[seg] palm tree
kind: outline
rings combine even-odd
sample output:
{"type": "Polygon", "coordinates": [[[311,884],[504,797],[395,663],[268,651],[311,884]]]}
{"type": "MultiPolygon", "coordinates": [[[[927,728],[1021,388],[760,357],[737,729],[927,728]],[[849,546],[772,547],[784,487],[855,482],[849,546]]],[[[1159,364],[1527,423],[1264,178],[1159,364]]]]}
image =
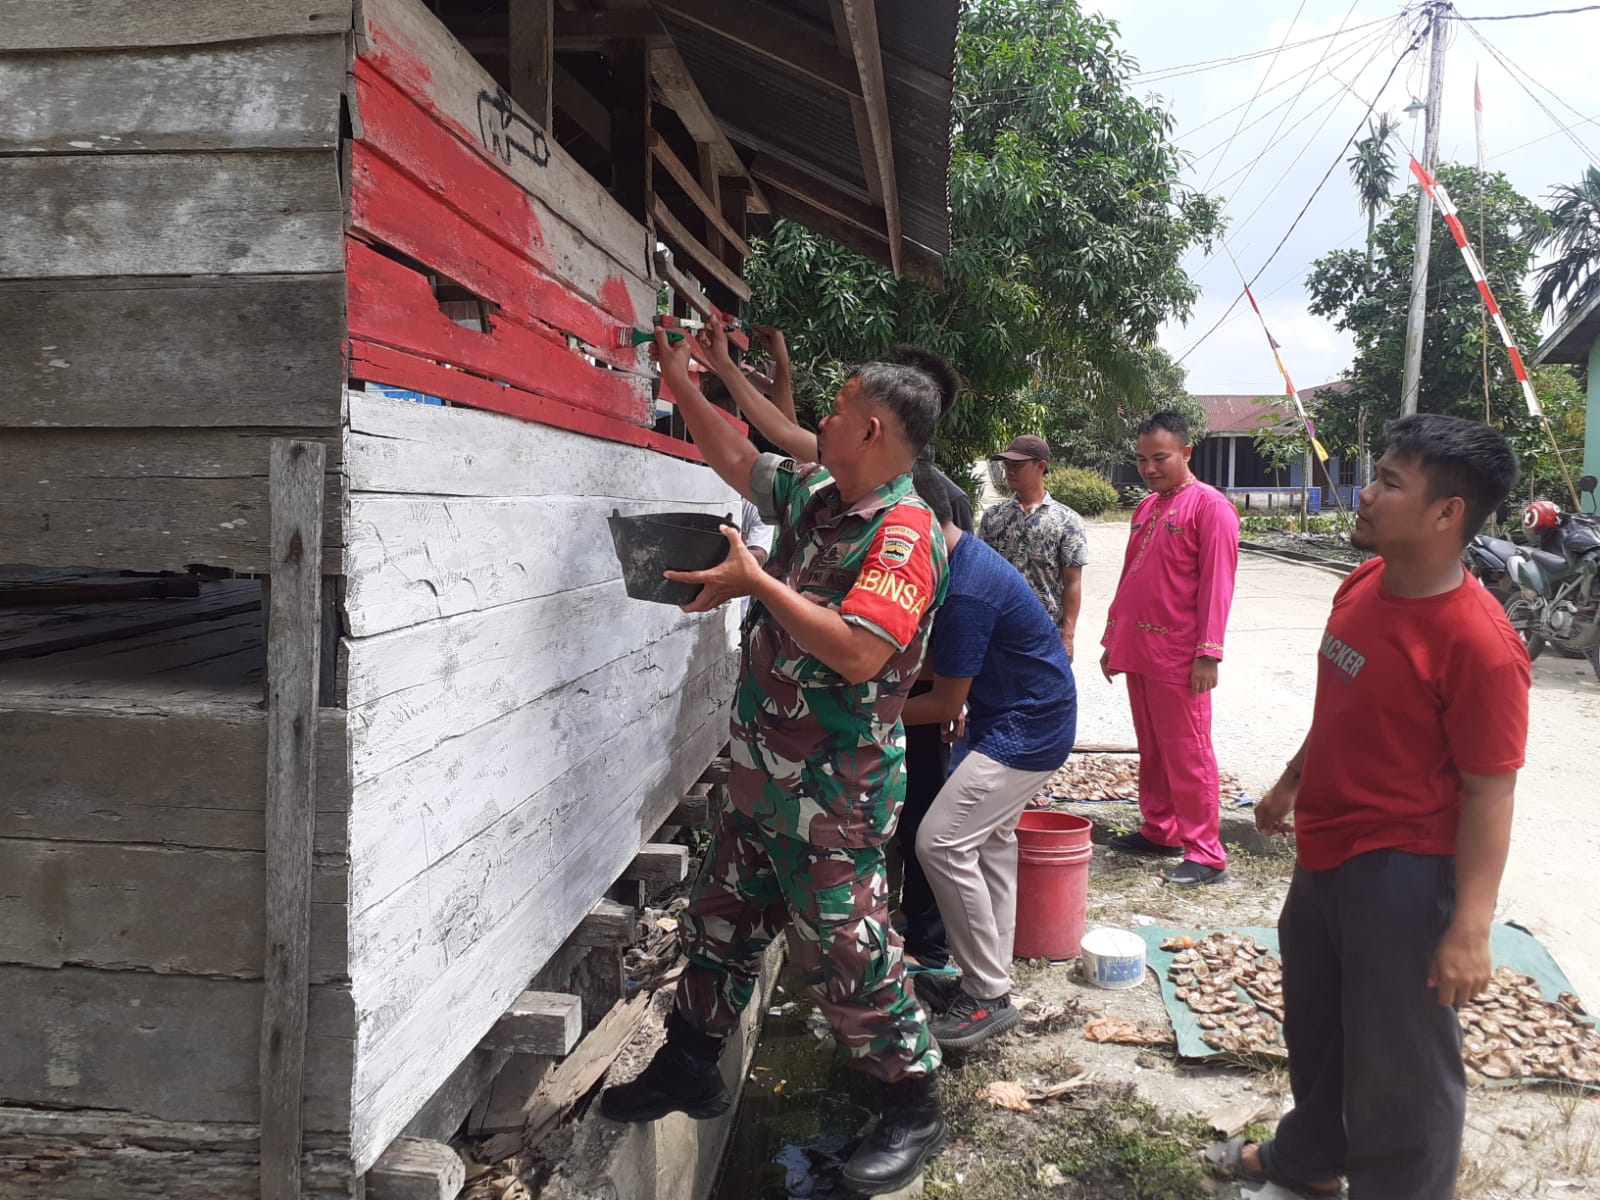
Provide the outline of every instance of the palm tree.
{"type": "Polygon", "coordinates": [[[1587,303],[1600,289],[1600,169],[1589,166],[1577,183],[1557,186],[1551,194],[1552,206],[1549,211],[1550,230],[1538,237],[1539,248],[1552,250],[1557,257],[1537,270],[1537,305],[1554,316],[1557,304],[1564,301],[1569,311],[1587,303]]]}
{"type": "Polygon", "coordinates": [[[1379,214],[1390,202],[1390,196],[1398,172],[1389,142],[1398,125],[1393,114],[1385,113],[1369,124],[1369,135],[1356,143],[1354,151],[1347,161],[1358,196],[1359,205],[1367,217],[1368,227],[1366,243],[1366,272],[1369,279],[1372,273],[1376,222],[1379,214]]]}

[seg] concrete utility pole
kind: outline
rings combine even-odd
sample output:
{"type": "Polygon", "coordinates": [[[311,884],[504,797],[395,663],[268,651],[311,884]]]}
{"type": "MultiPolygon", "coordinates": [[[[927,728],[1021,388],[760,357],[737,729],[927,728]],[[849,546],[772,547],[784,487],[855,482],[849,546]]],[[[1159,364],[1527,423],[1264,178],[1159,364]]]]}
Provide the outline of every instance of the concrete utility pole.
{"type": "MultiPolygon", "coordinates": [[[[1419,191],[1413,273],[1408,314],[1402,396],[1402,414],[1409,415],[1417,412],[1423,342],[1423,334],[1432,227],[1432,198],[1419,184],[1419,191]]],[[[1425,125],[1422,164],[1430,173],[1436,169],[1448,15],[1452,7],[1446,2],[1437,2],[1431,8],[1429,76],[1424,116],[1425,125]]]]}

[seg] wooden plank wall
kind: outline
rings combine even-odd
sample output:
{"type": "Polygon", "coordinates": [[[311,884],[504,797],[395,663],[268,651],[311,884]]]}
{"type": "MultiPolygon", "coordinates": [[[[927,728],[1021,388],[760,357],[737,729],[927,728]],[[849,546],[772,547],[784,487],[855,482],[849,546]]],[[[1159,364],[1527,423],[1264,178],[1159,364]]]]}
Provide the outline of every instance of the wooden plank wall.
{"type": "MultiPolygon", "coordinates": [[[[9,98],[0,138],[0,441],[0,562],[153,570],[195,564],[262,572],[267,565],[267,446],[274,435],[326,440],[336,496],[344,361],[343,196],[339,162],[340,109],[352,34],[352,0],[202,0],[154,7],[128,0],[99,4],[0,0],[0,94],[9,98]]],[[[328,563],[338,562],[340,504],[328,505],[328,563]]]]}
{"type": "Polygon", "coordinates": [[[650,836],[725,741],[734,664],[735,612],[699,617],[626,598],[605,522],[612,510],[737,512],[738,498],[705,467],[656,453],[496,414],[438,408],[352,393],[346,459],[352,490],[345,572],[348,636],[340,652],[352,753],[350,971],[358,1014],[352,1139],[358,1166],[368,1166],[468,1054],[650,836]]]}
{"type": "Polygon", "coordinates": [[[350,233],[346,251],[353,378],[407,387],[466,405],[488,408],[642,445],[654,439],[650,380],[642,351],[618,339],[626,330],[648,323],[656,305],[646,230],[510,99],[419,0],[362,0],[353,73],[357,135],[351,146],[350,233]],[[484,302],[485,321],[468,329],[441,310],[436,285],[442,279],[484,302]]]}

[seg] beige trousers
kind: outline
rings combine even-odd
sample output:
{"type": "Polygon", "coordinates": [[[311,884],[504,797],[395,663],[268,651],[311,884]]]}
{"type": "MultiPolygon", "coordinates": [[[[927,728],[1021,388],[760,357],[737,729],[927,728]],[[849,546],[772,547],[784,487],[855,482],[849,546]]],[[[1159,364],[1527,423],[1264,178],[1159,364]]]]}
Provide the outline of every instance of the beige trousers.
{"type": "Polygon", "coordinates": [[[1009,994],[1015,929],[1018,849],[1014,830],[1027,804],[1054,772],[1012,769],[983,754],[971,752],[960,762],[936,797],[918,832],[916,852],[939,906],[952,954],[963,970],[965,991],[983,1000],[1009,994]]]}

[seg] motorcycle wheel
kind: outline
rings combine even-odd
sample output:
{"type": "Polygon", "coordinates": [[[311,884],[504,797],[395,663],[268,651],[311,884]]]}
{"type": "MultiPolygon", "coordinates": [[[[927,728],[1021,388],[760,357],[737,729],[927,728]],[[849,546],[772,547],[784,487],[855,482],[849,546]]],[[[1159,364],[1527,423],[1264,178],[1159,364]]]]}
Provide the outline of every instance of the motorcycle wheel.
{"type": "Polygon", "coordinates": [[[1546,646],[1545,638],[1537,631],[1537,611],[1529,600],[1518,591],[1506,597],[1503,603],[1506,614],[1514,629],[1524,641],[1530,661],[1536,661],[1546,646]]]}

